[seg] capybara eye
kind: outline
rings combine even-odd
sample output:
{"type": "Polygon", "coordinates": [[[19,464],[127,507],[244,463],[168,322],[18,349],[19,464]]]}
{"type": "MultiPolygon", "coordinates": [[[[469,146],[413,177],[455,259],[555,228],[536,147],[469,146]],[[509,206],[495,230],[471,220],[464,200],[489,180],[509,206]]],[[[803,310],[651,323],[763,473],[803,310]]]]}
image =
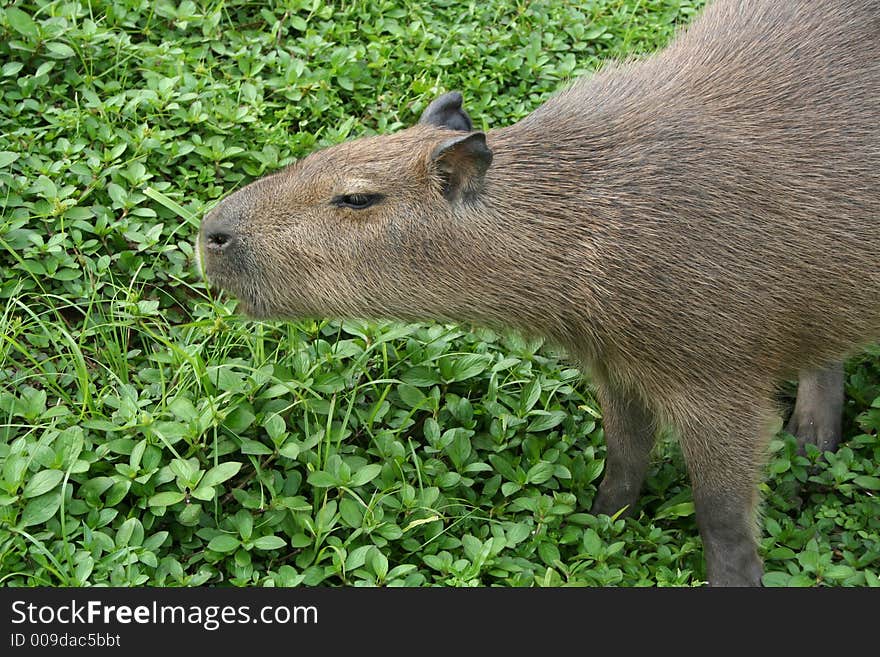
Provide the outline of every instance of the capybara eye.
{"type": "Polygon", "coordinates": [[[364,209],[376,204],[385,197],[381,194],[376,194],[358,193],[356,194],[347,194],[339,195],[333,198],[332,204],[338,207],[343,207],[358,210],[364,209]]]}

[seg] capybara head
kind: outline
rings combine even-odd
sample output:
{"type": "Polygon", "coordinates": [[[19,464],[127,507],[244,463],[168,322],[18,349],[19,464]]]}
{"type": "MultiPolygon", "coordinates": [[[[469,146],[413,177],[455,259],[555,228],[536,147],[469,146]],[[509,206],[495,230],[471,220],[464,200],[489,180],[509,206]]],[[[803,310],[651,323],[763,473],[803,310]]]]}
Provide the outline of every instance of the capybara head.
{"type": "Polygon", "coordinates": [[[464,206],[476,204],[492,155],[483,132],[473,132],[471,121],[461,106],[462,96],[454,91],[440,97],[428,106],[417,125],[394,134],[362,138],[318,151],[282,171],[254,182],[225,198],[202,221],[197,248],[203,272],[211,283],[239,297],[243,312],[258,318],[288,318],[308,316],[434,318],[451,314],[441,300],[467,273],[465,265],[471,250],[460,220],[464,206]],[[427,262],[442,275],[422,276],[427,262]]]}

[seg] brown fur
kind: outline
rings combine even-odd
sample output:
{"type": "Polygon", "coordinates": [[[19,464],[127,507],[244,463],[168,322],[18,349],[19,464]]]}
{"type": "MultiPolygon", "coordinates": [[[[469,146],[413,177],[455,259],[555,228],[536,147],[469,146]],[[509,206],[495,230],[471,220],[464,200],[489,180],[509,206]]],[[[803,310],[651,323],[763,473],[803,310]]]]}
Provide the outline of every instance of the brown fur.
{"type": "Polygon", "coordinates": [[[609,442],[608,467],[597,504],[608,513],[636,498],[656,422],[676,428],[688,463],[712,584],[756,584],[762,572],[751,535],[759,475],[773,414],[772,391],[780,379],[827,366],[880,336],[880,3],[876,0],[717,0],[664,51],[640,61],[612,65],[566,89],[517,124],[488,132],[486,140],[494,158],[483,176],[468,152],[434,153],[439,144],[460,133],[424,123],[391,135],[365,138],[320,151],[276,175],[261,179],[228,197],[204,221],[200,249],[208,277],[238,296],[246,312],[258,317],[344,316],[467,321],[543,334],[562,344],[592,374],[600,391],[609,442]],[[363,210],[334,207],[333,196],[358,192],[385,194],[383,202],[363,210]],[[234,250],[213,254],[203,245],[206,229],[221,225],[235,241],[234,250]],[[458,171],[460,196],[443,195],[443,172],[458,171]]]}

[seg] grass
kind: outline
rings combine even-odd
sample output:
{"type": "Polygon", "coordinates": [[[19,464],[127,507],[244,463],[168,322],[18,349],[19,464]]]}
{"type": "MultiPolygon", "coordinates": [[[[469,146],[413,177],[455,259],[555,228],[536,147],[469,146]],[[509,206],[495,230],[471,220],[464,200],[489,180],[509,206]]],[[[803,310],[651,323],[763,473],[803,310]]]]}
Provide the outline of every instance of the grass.
{"type": "MultiPolygon", "coordinates": [[[[235,315],[235,301],[211,296],[194,270],[192,243],[201,216],[220,196],[325,144],[410,125],[438,92],[460,88],[478,128],[508,124],[526,115],[567,80],[595,69],[603,59],[656,50],[697,11],[702,1],[450,2],[285,0],[280,2],[131,0],[39,1],[4,3],[0,11],[0,542],[0,585],[65,585],[368,585],[419,586],[696,585],[706,578],[687,479],[675,442],[658,445],[637,518],[622,520],[588,514],[604,464],[601,410],[565,357],[540,343],[469,327],[324,321],[255,324],[235,315]]],[[[837,454],[796,456],[791,437],[780,433],[768,466],[762,547],[769,585],[880,585],[880,350],[848,363],[846,441],[837,454]]]]}

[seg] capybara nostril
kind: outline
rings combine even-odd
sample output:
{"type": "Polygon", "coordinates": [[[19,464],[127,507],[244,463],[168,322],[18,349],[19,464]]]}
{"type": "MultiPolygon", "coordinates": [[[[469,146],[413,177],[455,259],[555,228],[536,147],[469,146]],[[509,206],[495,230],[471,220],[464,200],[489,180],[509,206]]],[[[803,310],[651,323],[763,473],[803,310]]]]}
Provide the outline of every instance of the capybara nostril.
{"type": "Polygon", "coordinates": [[[236,235],[237,213],[234,208],[227,205],[221,204],[211,212],[210,212],[202,224],[200,237],[205,251],[213,255],[220,255],[228,251],[237,240],[236,235]]]}
{"type": "Polygon", "coordinates": [[[235,239],[229,230],[222,227],[217,227],[208,229],[205,235],[205,247],[212,252],[217,253],[223,253],[235,239]]]}

